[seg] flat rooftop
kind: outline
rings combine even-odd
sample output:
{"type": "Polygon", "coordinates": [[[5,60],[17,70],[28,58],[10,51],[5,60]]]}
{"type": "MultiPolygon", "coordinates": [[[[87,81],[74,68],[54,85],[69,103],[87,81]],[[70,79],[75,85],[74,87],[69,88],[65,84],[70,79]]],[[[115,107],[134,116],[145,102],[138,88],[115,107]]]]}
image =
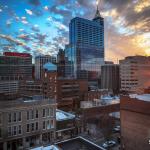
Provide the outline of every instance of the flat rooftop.
{"type": "Polygon", "coordinates": [[[63,150],[105,150],[105,149],[88,140],[82,137],[76,137],[78,138],[71,139],[57,143],[55,144],[63,150]]]}
{"type": "Polygon", "coordinates": [[[25,107],[32,106],[41,105],[52,104],[56,104],[56,101],[53,99],[46,99],[42,96],[35,96],[31,97],[22,97],[14,100],[0,101],[1,105],[0,104],[0,109],[7,109],[12,108],[10,109],[15,108],[25,107]]]}
{"type": "Polygon", "coordinates": [[[145,101],[150,102],[150,94],[144,94],[140,95],[136,94],[130,94],[129,97],[132,98],[136,98],[136,99],[145,101]]]}

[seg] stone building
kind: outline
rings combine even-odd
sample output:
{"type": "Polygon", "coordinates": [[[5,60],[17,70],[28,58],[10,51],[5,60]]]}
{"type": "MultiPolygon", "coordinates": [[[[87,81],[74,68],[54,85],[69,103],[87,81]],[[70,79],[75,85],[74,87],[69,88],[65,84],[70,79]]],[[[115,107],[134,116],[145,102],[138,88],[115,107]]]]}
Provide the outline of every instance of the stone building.
{"type": "Polygon", "coordinates": [[[54,100],[50,99],[44,99],[41,97],[33,97],[31,98],[21,98],[16,100],[10,101],[1,101],[0,110],[0,149],[7,150],[23,149],[36,146],[39,145],[45,144],[52,143],[55,138],[55,127],[56,117],[55,113],[56,109],[56,104],[54,100]]]}

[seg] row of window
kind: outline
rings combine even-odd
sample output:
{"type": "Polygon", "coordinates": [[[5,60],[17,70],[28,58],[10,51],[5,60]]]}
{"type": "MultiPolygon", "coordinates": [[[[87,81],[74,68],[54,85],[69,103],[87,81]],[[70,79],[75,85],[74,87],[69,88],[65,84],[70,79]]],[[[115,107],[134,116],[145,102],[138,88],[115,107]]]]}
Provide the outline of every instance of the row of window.
{"type": "Polygon", "coordinates": [[[43,130],[54,128],[54,120],[46,120],[48,121],[43,121],[43,130]]]}
{"type": "Polygon", "coordinates": [[[8,121],[9,123],[14,122],[18,122],[22,121],[22,116],[21,112],[12,112],[14,113],[9,113],[8,116],[8,121]]]}
{"type": "Polygon", "coordinates": [[[9,126],[8,129],[8,136],[12,136],[21,135],[22,133],[22,126],[20,125],[16,126],[9,126]]]}
{"type": "MultiPolygon", "coordinates": [[[[22,120],[22,113],[20,112],[12,112],[14,113],[9,113],[8,116],[8,121],[9,123],[16,122],[21,122],[22,120]]],[[[39,111],[37,110],[28,110],[26,114],[27,114],[27,120],[31,120],[39,118],[39,111]]],[[[54,109],[52,108],[44,108],[42,111],[42,117],[53,117],[54,115],[54,109]]],[[[0,117],[0,124],[1,122],[1,115],[0,117]]]]}
{"type": "Polygon", "coordinates": [[[27,133],[37,131],[39,128],[38,122],[34,122],[34,123],[27,124],[26,127],[26,131],[27,133]]]}

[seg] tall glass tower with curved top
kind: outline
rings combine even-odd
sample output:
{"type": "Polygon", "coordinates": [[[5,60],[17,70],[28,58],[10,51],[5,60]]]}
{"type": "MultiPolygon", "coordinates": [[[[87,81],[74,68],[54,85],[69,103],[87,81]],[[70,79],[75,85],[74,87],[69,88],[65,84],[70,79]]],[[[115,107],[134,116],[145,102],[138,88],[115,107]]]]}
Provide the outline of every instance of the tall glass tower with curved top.
{"type": "Polygon", "coordinates": [[[69,25],[69,45],[66,46],[65,52],[67,59],[68,57],[67,64],[69,66],[66,70],[67,75],[76,78],[83,78],[81,79],[87,78],[92,80],[98,78],[100,73],[101,65],[104,64],[104,18],[102,18],[98,9],[98,7],[94,18],[95,19],[91,20],[85,19],[77,17],[72,19],[69,25]]]}

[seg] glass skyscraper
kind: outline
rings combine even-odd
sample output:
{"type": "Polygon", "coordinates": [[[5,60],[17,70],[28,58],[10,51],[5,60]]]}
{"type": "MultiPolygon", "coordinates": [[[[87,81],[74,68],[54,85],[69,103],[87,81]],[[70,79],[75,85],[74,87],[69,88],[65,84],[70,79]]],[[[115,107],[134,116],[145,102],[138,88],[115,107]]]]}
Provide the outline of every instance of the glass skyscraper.
{"type": "Polygon", "coordinates": [[[67,66],[66,72],[67,76],[70,76],[76,78],[82,78],[95,79],[99,77],[101,65],[104,64],[104,20],[101,16],[99,11],[97,8],[96,14],[93,20],[90,20],[77,17],[72,19],[69,25],[69,45],[66,46],[65,50],[65,54],[67,58],[67,66]]]}

